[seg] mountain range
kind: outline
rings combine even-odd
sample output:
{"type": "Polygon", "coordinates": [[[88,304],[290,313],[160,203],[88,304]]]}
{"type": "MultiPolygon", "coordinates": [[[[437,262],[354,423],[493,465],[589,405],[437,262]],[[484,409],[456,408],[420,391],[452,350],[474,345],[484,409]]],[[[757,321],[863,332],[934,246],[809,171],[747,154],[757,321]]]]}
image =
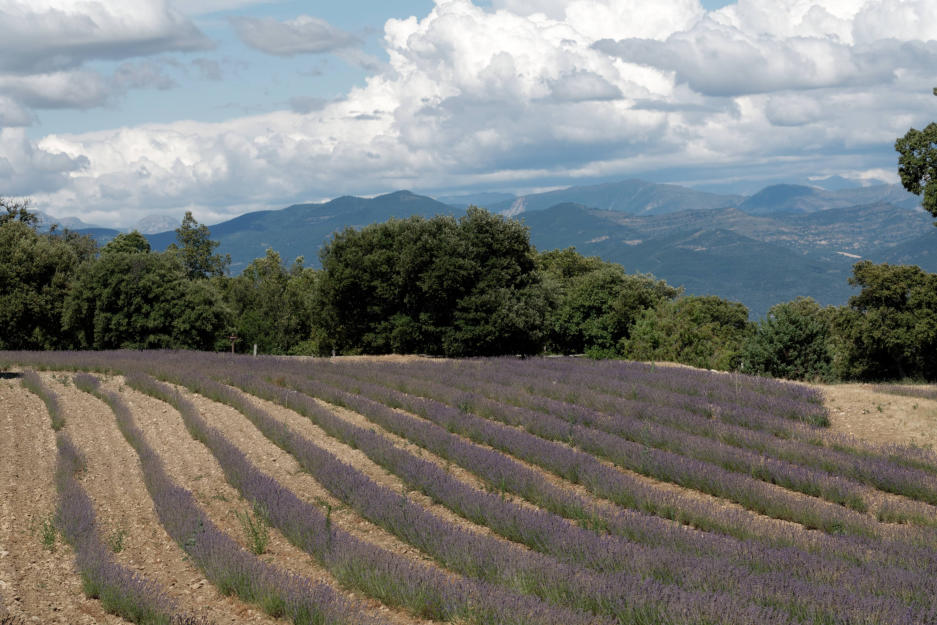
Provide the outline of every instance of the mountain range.
{"type": "MultiPolygon", "coordinates": [[[[927,271],[937,271],[937,231],[930,216],[919,208],[919,199],[896,184],[831,190],[805,185],[774,185],[749,196],[707,193],[676,185],[629,180],[616,183],[575,187],[517,197],[500,194],[446,197],[444,201],[403,191],[371,198],[345,196],[323,203],[293,205],[283,209],[252,212],[210,227],[212,238],[220,242],[219,252],[230,254],[235,274],[271,247],[287,262],[304,255],[307,266],[318,266],[318,251],[332,234],[347,227],[358,228],[394,217],[460,215],[468,204],[481,204],[492,211],[518,218],[529,226],[532,243],[541,250],[575,246],[579,252],[622,264],[630,272],[651,273],[692,294],[713,294],[747,304],[754,318],[763,316],[771,305],[803,295],[812,296],[822,304],[843,305],[854,292],[847,280],[857,259],[919,265],[927,271]]],[[[171,230],[147,235],[154,249],[165,249],[176,237],[171,230]]],[[[104,242],[120,231],[101,228],[77,229],[104,242]]]]}

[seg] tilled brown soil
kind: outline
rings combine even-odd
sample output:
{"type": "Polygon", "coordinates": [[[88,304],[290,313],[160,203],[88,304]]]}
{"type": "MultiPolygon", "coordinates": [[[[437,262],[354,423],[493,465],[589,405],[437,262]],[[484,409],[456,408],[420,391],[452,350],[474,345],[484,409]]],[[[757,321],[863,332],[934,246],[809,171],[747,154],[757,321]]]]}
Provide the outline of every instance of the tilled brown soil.
{"type": "Polygon", "coordinates": [[[9,614],[28,622],[68,625],[72,624],[123,623],[121,619],[104,613],[97,601],[85,598],[82,592],[80,578],[74,570],[72,550],[58,536],[53,551],[43,547],[41,525],[51,520],[56,504],[56,492],[53,480],[56,454],[55,439],[48,413],[42,401],[22,388],[18,379],[1,379],[0,384],[0,508],[0,596],[9,614]]]}
{"type": "Polygon", "coordinates": [[[182,550],[162,528],[143,481],[142,473],[136,454],[120,433],[113,412],[104,402],[74,387],[56,382],[47,374],[42,374],[44,381],[59,397],[65,412],[66,429],[87,460],[87,468],[81,479],[81,484],[94,503],[100,534],[114,546],[121,540],[120,549],[115,555],[118,562],[135,570],[156,582],[173,598],[181,612],[205,618],[215,624],[249,622],[274,623],[275,619],[267,617],[253,607],[219,593],[187,558],[182,550]]]}
{"type": "MultiPolygon", "coordinates": [[[[443,505],[435,503],[430,497],[409,489],[400,479],[372,461],[361,450],[355,449],[333,438],[305,417],[271,402],[252,396],[246,396],[248,400],[266,410],[270,415],[319,447],[325,449],[344,462],[350,465],[377,483],[391,490],[406,494],[407,498],[419,504],[425,509],[442,519],[466,530],[497,537],[488,527],[475,524],[452,512],[443,505]]],[[[397,542],[402,547],[392,547],[404,553],[422,554],[408,545],[397,542]]],[[[416,455],[421,456],[425,455],[417,446],[408,444],[416,455]]],[[[354,414],[347,410],[341,412],[340,416],[347,417],[354,414]]],[[[371,429],[378,431],[377,427],[372,425],[371,429]]],[[[294,489],[296,493],[304,491],[294,489]]]]}
{"type": "MultiPolygon", "coordinates": [[[[49,417],[43,402],[22,388],[18,379],[0,378],[0,611],[30,623],[123,623],[121,619],[104,613],[98,601],[84,598],[70,548],[58,538],[54,551],[43,548],[40,527],[54,512],[56,498],[53,476],[56,449],[49,417]]],[[[102,536],[114,541],[120,535],[123,547],[114,557],[160,584],[183,610],[216,623],[284,623],[265,615],[256,607],[217,593],[162,529],[144,486],[137,456],[119,433],[112,411],[101,401],[74,388],[68,373],[42,374],[43,379],[60,397],[65,410],[66,430],[87,459],[87,470],[79,479],[94,503],[102,536]]],[[[119,392],[128,402],[149,443],[164,461],[169,475],[180,485],[191,490],[212,520],[242,545],[249,543],[235,513],[247,511],[248,505],[227,482],[209,450],[189,436],[178,413],[169,405],[134,391],[116,377],[105,381],[106,388],[119,392]]],[[[356,536],[424,564],[435,566],[427,556],[362,518],[335,499],[288,455],[269,441],[237,410],[187,392],[205,417],[260,468],[307,501],[332,507],[332,522],[356,536]]],[[[823,387],[835,432],[846,433],[873,444],[898,443],[937,446],[937,401],[882,393],[860,384],[823,387]]],[[[444,520],[474,532],[491,534],[490,530],[467,521],[420,494],[407,490],[399,479],[372,462],[361,452],[330,437],[299,413],[254,397],[249,398],[271,415],[383,485],[405,495],[444,520]]],[[[271,542],[263,558],[281,568],[339,588],[329,573],[271,528],[271,542]]],[[[472,474],[367,421],[361,414],[328,405],[337,416],[381,434],[397,446],[443,468],[465,483],[483,490],[484,484],[472,474]]],[[[739,510],[740,506],[695,491],[617,469],[658,489],[664,498],[679,497],[739,510]]],[[[348,590],[339,591],[367,606],[372,614],[401,625],[428,623],[402,611],[393,610],[348,590]]],[[[597,506],[615,510],[615,505],[591,495],[583,488],[521,461],[554,485],[572,490],[597,506]]],[[[746,511],[767,532],[796,528],[809,543],[811,533],[796,525],[746,511]]],[[[876,505],[892,496],[870,491],[876,505]]],[[[506,494],[521,505],[531,504],[506,494]]]]}
{"type": "MultiPolygon", "coordinates": [[[[237,513],[246,514],[251,507],[226,480],[220,466],[205,446],[191,438],[178,412],[170,405],[122,385],[120,378],[114,378],[104,385],[111,390],[119,390],[131,408],[139,426],[144,432],[147,442],[161,458],[170,477],[179,485],[192,491],[199,503],[214,523],[244,547],[249,548],[249,541],[237,513]]],[[[301,472],[295,461],[267,440],[239,413],[221,404],[190,395],[192,399],[198,400],[200,410],[210,423],[224,432],[226,439],[242,448],[256,466],[292,488],[301,484],[309,487],[316,483],[307,475],[301,472]]],[[[279,531],[269,528],[269,545],[262,557],[276,566],[314,581],[326,583],[334,588],[339,586],[332,576],[310,556],[290,543],[279,531]]],[[[405,624],[426,622],[400,613],[352,592],[345,592],[346,596],[361,602],[384,620],[405,624]]],[[[365,532],[366,538],[374,542],[376,535],[387,534],[375,527],[373,532],[365,532]]]]}

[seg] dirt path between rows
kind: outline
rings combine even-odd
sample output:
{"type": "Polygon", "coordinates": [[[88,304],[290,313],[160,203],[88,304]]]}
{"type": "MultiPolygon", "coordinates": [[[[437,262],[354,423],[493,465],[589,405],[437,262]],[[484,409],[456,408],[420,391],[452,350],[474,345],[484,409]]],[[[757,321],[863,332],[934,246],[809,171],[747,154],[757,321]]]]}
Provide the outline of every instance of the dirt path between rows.
{"type": "MultiPolygon", "coordinates": [[[[177,484],[192,491],[199,503],[214,523],[244,547],[248,547],[247,537],[235,513],[246,513],[250,506],[226,480],[219,464],[205,446],[191,438],[178,412],[168,404],[121,385],[120,378],[114,378],[104,385],[111,390],[120,389],[148,443],[163,461],[167,472],[177,484]]],[[[280,568],[317,582],[322,582],[338,590],[339,583],[308,554],[291,544],[280,532],[270,527],[268,548],[262,558],[280,568]]],[[[199,406],[208,422],[223,431],[226,439],[235,444],[252,435],[263,438],[243,416],[225,406],[200,398],[205,404],[199,406]]],[[[277,453],[256,444],[243,448],[252,462],[262,470],[283,466],[283,474],[306,478],[294,461],[292,466],[279,449],[269,443],[277,453]]],[[[336,590],[366,607],[376,617],[405,625],[425,622],[402,614],[354,592],[336,590]]]]}
{"type": "MultiPolygon", "coordinates": [[[[249,395],[243,395],[251,402],[267,411],[271,416],[319,447],[324,449],[367,476],[375,482],[393,491],[405,493],[406,497],[442,520],[469,531],[503,540],[487,527],[475,524],[421,493],[411,489],[398,477],[374,462],[362,451],[351,447],[332,437],[306,417],[272,402],[249,395]]],[[[410,442],[400,444],[400,439],[375,426],[356,413],[319,402],[337,415],[358,425],[388,436],[389,440],[410,453],[425,460],[432,461],[433,456],[410,442]]],[[[464,474],[467,482],[481,489],[481,484],[472,476],[458,467],[452,466],[450,472],[464,474]]],[[[405,543],[400,543],[405,552],[419,552],[405,543]]]]}
{"type": "Polygon", "coordinates": [[[56,454],[55,438],[47,410],[40,399],[23,388],[18,379],[0,379],[0,506],[0,598],[10,616],[19,617],[26,623],[74,625],[123,623],[122,619],[104,612],[98,601],[86,598],[82,591],[80,579],[74,569],[73,551],[57,537],[54,552],[43,547],[40,526],[51,519],[55,509],[57,497],[53,479],[56,454]]]}
{"type": "Polygon", "coordinates": [[[277,623],[275,619],[264,616],[252,607],[234,598],[222,595],[186,557],[184,553],[161,526],[153,503],[144,484],[142,471],[136,454],[119,431],[114,414],[104,402],[68,384],[57,383],[49,374],[43,374],[44,380],[59,396],[65,411],[66,429],[87,460],[87,469],[81,478],[82,485],[94,503],[100,535],[113,545],[120,540],[122,548],[114,555],[117,561],[158,583],[176,603],[181,612],[202,617],[215,624],[249,622],[277,623]]]}
{"type": "MultiPolygon", "coordinates": [[[[772,533],[807,532],[800,524],[773,518],[745,508],[739,504],[689,488],[643,475],[617,465],[603,458],[595,457],[596,461],[605,466],[630,478],[643,483],[660,492],[661,500],[677,503],[684,499],[689,502],[701,502],[751,517],[752,521],[764,525],[764,531],[772,533]]],[[[515,456],[508,456],[513,460],[541,475],[544,480],[560,488],[571,491],[588,501],[594,502],[597,508],[611,510],[627,510],[608,500],[595,495],[583,486],[569,481],[555,474],[515,456]]],[[[368,420],[360,414],[317,400],[338,415],[364,427],[371,428],[392,438],[397,437],[368,420]]],[[[416,414],[398,409],[393,410],[427,423],[431,422],[416,414]]],[[[481,484],[476,478],[463,469],[456,467],[462,473],[472,481],[481,484]]],[[[549,441],[565,447],[580,451],[575,447],[560,441],[549,441]]],[[[481,446],[497,453],[504,453],[482,443],[481,446]]],[[[521,426],[505,426],[519,431],[526,432],[521,426]]],[[[459,434],[454,434],[467,442],[478,444],[459,434]]],[[[430,460],[433,455],[424,450],[423,455],[430,460]]],[[[661,518],[662,522],[680,525],[679,523],[661,518]]]]}

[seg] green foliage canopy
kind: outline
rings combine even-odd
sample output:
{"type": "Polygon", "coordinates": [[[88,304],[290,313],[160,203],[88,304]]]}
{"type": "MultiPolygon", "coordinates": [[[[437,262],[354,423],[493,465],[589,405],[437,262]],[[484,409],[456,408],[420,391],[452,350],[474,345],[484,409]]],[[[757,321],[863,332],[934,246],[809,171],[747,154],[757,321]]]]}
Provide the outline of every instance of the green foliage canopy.
{"type": "Polygon", "coordinates": [[[654,307],[663,300],[672,299],[680,294],[679,290],[650,275],[628,275],[621,265],[604,261],[597,257],[584,257],[571,248],[542,253],[538,260],[553,301],[548,323],[549,333],[546,347],[550,351],[568,354],[585,353],[595,356],[616,356],[620,342],[628,338],[631,326],[643,311],[654,307]]]}
{"type": "Polygon", "coordinates": [[[148,253],[152,250],[149,242],[139,231],[135,230],[130,233],[121,233],[116,236],[102,248],[101,254],[126,253],[148,253]]]}
{"type": "MultiPolygon", "coordinates": [[[[912,128],[902,137],[896,141],[895,148],[899,155],[899,167],[898,171],[903,185],[909,192],[922,196],[922,207],[937,218],[937,123],[930,123],[922,131],[912,128]]],[[[936,87],[933,95],[937,95],[936,87]]]]}
{"type": "Polygon", "coordinates": [[[321,252],[323,270],[319,280],[319,321],[328,342],[320,347],[346,353],[426,353],[453,356],[540,352],[548,304],[525,226],[471,206],[462,218],[442,217],[395,220],[337,233],[321,252]]]}
{"type": "Polygon", "coordinates": [[[289,270],[283,264],[278,253],[268,248],[264,257],[256,259],[239,275],[226,281],[225,299],[234,314],[235,322],[235,333],[241,340],[241,345],[249,350],[255,343],[261,353],[274,354],[286,354],[311,336],[316,272],[303,266],[303,258],[297,259],[289,270]]]}
{"type": "Polygon", "coordinates": [[[633,326],[630,337],[622,341],[621,350],[626,357],[641,360],[678,362],[698,367],[722,370],[736,370],[740,364],[742,347],[749,331],[748,310],[743,304],[724,300],[715,296],[686,296],[677,299],[661,301],[654,309],[645,310],[633,326]]]}
{"type": "Polygon", "coordinates": [[[848,307],[840,311],[835,320],[835,327],[839,345],[836,365],[838,374],[843,378],[868,379],[920,378],[930,380],[937,380],[937,274],[928,273],[916,266],[876,264],[863,260],[855,265],[850,283],[861,288],[861,292],[850,299],[848,307]]]}
{"type": "Polygon", "coordinates": [[[33,215],[25,211],[25,205],[17,205],[15,212],[9,211],[0,222],[0,329],[0,349],[54,349],[66,346],[61,327],[62,308],[71,282],[83,261],[94,248],[94,243],[90,239],[69,234],[38,233],[33,226],[38,222],[33,215]]]}
{"type": "Polygon", "coordinates": [[[147,251],[126,252],[126,239],[117,242],[112,249],[105,248],[98,259],[86,265],[74,283],[64,306],[63,319],[64,330],[72,335],[75,347],[101,349],[189,348],[211,350],[224,334],[229,322],[227,313],[215,288],[208,282],[188,280],[185,268],[176,255],[151,253],[147,251]]]}
{"type": "Polygon", "coordinates": [[[779,303],[770,309],[765,319],[759,321],[744,346],[742,357],[744,372],[789,379],[812,380],[830,380],[832,376],[833,350],[832,324],[834,309],[821,307],[814,299],[802,297],[790,302],[779,303]]]}

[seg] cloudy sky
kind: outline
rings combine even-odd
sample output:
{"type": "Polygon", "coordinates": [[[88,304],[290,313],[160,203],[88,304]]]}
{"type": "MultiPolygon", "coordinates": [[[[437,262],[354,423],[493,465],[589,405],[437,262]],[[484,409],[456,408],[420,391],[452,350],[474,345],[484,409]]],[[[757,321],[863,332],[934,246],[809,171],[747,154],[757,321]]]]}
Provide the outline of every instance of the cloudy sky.
{"type": "Polygon", "coordinates": [[[895,181],[894,138],[936,119],[937,1],[928,0],[343,0],[339,2],[224,0],[0,0],[0,196],[31,197],[35,209],[109,226],[130,226],[146,215],[180,216],[187,210],[209,225],[247,211],[351,194],[370,195],[401,189],[436,195],[488,190],[522,193],[572,184],[638,178],[724,190],[753,191],[764,184],[839,175],[861,182],[895,181]]]}

